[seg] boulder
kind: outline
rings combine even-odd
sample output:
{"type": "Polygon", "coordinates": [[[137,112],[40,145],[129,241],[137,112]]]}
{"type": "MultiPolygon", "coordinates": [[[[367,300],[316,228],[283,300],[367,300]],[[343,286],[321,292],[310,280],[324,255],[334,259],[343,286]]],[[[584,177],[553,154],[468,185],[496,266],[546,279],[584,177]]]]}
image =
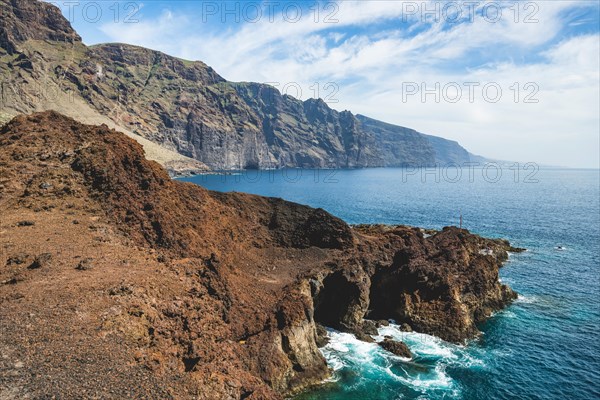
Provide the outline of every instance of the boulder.
{"type": "Polygon", "coordinates": [[[355,337],[359,340],[369,343],[374,343],[375,341],[370,335],[366,334],[363,332],[357,332],[356,334],[355,332],[355,337]]]}
{"type": "Polygon", "coordinates": [[[380,346],[387,351],[397,356],[405,358],[412,358],[413,356],[410,350],[406,344],[402,342],[389,339],[385,339],[383,342],[379,342],[380,346]]]}

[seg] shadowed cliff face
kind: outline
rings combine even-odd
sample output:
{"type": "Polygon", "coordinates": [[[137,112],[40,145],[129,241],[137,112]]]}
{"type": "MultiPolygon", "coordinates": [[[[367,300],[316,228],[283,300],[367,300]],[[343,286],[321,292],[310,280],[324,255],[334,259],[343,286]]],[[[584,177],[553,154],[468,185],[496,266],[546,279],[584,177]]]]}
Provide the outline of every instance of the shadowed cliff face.
{"type": "Polygon", "coordinates": [[[5,84],[0,111],[13,114],[53,109],[73,116],[82,121],[96,121],[98,116],[107,117],[118,126],[218,170],[227,169],[278,168],[284,167],[337,168],[399,166],[429,166],[451,162],[462,163],[472,160],[472,155],[455,142],[422,134],[413,130],[354,115],[348,111],[339,112],[330,108],[323,100],[310,99],[304,102],[281,93],[271,86],[255,83],[233,83],[227,81],[202,62],[185,61],[156,51],[124,44],[105,44],[87,47],[55,6],[35,0],[0,0],[3,17],[0,27],[0,76],[5,84]]]}
{"type": "Polygon", "coordinates": [[[0,346],[10,359],[6,380],[17,397],[92,393],[99,397],[196,398],[277,398],[321,381],[329,372],[316,346],[316,321],[349,332],[361,331],[364,318],[393,318],[410,324],[417,330],[458,342],[477,334],[477,324],[508,303],[515,294],[497,281],[498,270],[509,246],[507,242],[487,240],[452,227],[426,238],[418,228],[370,226],[352,228],[328,213],[281,200],[243,194],[213,193],[192,184],[173,181],[157,163],[145,160],[140,144],[106,127],[87,126],[53,112],[15,118],[0,130],[0,266],[0,321],[4,329],[0,346]],[[14,369],[17,362],[27,368],[14,369]]]}

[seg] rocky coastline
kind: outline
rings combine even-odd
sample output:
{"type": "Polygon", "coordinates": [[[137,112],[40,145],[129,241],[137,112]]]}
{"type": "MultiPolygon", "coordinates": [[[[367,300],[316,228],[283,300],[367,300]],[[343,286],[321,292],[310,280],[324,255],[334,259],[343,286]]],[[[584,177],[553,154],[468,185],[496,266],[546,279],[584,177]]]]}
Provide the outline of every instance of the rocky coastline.
{"type": "MultiPolygon", "coordinates": [[[[105,126],[83,125],[54,111],[17,117],[0,129],[0,324],[4,327],[0,340],[0,389],[16,398],[55,396],[66,399],[81,396],[115,398],[281,399],[323,381],[330,372],[318,348],[324,341],[322,325],[368,338],[376,327],[391,318],[407,328],[459,343],[478,336],[478,325],[516,298],[515,292],[498,281],[498,271],[513,249],[507,241],[483,238],[456,227],[426,233],[414,227],[369,225],[351,226],[326,212],[277,199],[237,193],[214,193],[189,183],[174,181],[158,163],[146,160],[141,144],[105,126]],[[29,267],[43,257],[45,261],[34,268],[29,267]]],[[[404,350],[399,343],[387,343],[387,350],[400,352],[404,350]]]]}

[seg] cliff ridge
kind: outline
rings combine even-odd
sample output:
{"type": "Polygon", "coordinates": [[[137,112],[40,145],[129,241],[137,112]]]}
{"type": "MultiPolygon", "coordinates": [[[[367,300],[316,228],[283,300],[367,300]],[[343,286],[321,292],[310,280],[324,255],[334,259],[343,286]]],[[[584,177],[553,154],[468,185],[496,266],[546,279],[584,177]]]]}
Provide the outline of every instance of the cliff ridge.
{"type": "Polygon", "coordinates": [[[0,0],[0,7],[3,17],[0,26],[0,76],[3,82],[0,112],[11,115],[49,110],[54,110],[70,116],[84,123],[98,124],[103,123],[120,130],[153,149],[152,154],[161,154],[156,160],[165,165],[172,158],[190,163],[189,171],[269,168],[299,167],[310,168],[335,168],[429,166],[440,164],[469,162],[476,159],[457,143],[343,111],[333,110],[321,99],[298,100],[264,84],[227,81],[203,62],[182,60],[157,51],[120,43],[86,46],[55,6],[36,0],[0,0]]]}

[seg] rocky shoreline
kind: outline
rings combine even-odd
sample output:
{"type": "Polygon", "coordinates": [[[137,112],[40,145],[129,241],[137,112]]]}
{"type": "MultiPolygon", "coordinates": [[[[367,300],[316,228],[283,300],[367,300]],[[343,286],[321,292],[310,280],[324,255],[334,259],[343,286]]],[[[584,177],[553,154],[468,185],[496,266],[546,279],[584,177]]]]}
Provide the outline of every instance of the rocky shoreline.
{"type": "MultiPolygon", "coordinates": [[[[192,184],[174,181],[159,164],[146,160],[141,146],[121,133],[102,127],[83,125],[52,111],[16,118],[0,129],[0,323],[4,328],[0,340],[0,390],[16,398],[54,396],[64,398],[91,397],[280,399],[320,383],[330,372],[318,348],[323,339],[319,324],[368,338],[378,321],[393,319],[411,329],[457,343],[479,335],[478,325],[516,298],[515,292],[498,281],[498,271],[513,249],[507,241],[482,238],[456,226],[425,234],[421,229],[402,226],[350,226],[324,211],[276,199],[237,193],[214,193],[192,184]],[[45,253],[47,261],[35,268],[28,268],[45,253]]],[[[402,351],[398,344],[386,344],[391,351],[402,351]]]]}

